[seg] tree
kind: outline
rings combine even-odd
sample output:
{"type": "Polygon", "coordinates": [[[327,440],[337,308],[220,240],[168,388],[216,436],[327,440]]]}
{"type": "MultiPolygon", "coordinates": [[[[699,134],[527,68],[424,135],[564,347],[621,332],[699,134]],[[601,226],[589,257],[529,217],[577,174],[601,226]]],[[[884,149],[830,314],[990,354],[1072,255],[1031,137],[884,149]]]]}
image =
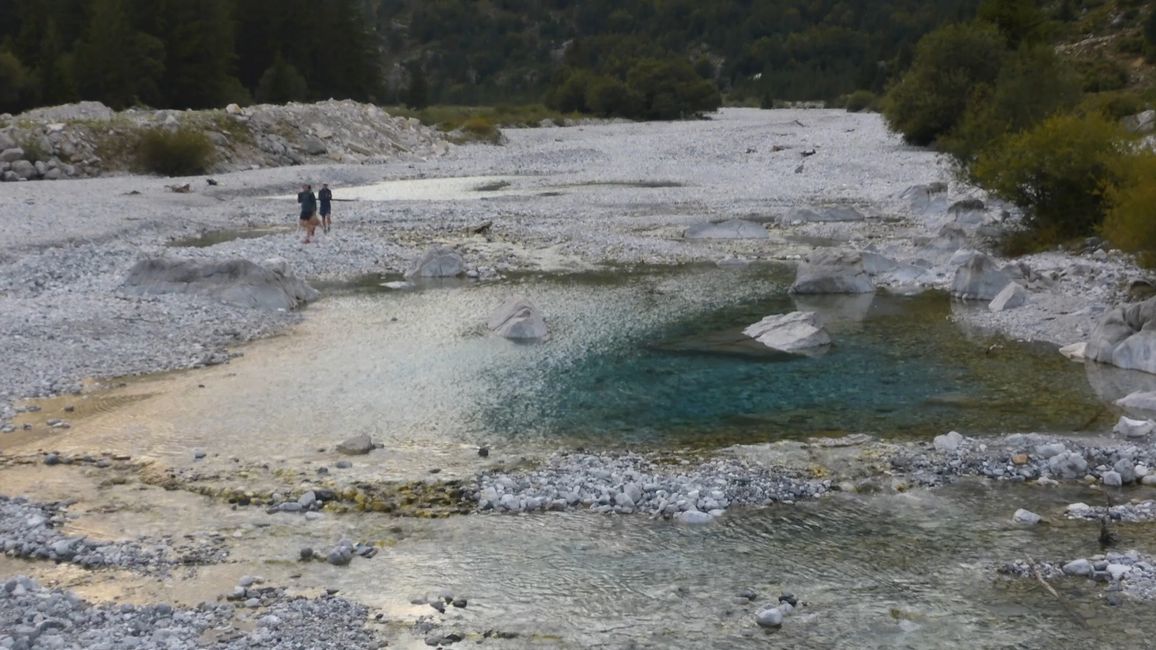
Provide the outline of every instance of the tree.
{"type": "Polygon", "coordinates": [[[197,108],[217,107],[225,105],[237,96],[240,83],[234,75],[236,57],[234,48],[235,26],[232,10],[233,0],[177,0],[163,3],[158,10],[164,13],[163,38],[166,44],[164,87],[169,105],[197,108]]]}
{"type": "Polygon", "coordinates": [[[717,109],[721,103],[721,96],[714,85],[698,76],[687,60],[657,60],[650,59],[640,61],[633,66],[627,76],[627,86],[640,100],[638,114],[629,117],[664,120],[692,116],[717,109]]]}
{"type": "Polygon", "coordinates": [[[429,84],[424,69],[420,63],[413,63],[409,69],[409,83],[406,91],[405,104],[412,109],[419,110],[428,106],[429,102],[429,84]]]}
{"type": "Polygon", "coordinates": [[[912,144],[927,145],[954,129],[962,118],[969,99],[984,86],[990,87],[998,76],[1006,51],[1003,39],[992,27],[979,24],[963,24],[944,27],[929,34],[920,40],[912,67],[888,93],[883,103],[883,113],[891,128],[903,134],[905,140],[912,144]]]}
{"type": "Polygon", "coordinates": [[[1042,11],[1038,8],[1036,0],[983,0],[978,11],[979,19],[994,25],[1005,38],[1009,47],[1016,50],[1024,42],[1037,42],[1041,40],[1046,19],[1042,11]]]}
{"type": "Polygon", "coordinates": [[[116,108],[125,108],[141,101],[160,103],[159,81],[163,71],[164,44],[155,37],[134,30],[129,21],[123,0],[93,0],[91,7],[91,18],[85,37],[78,46],[76,65],[78,89],[82,97],[102,101],[116,108]]]}
{"type": "Polygon", "coordinates": [[[30,75],[27,69],[20,60],[10,50],[0,49],[0,112],[18,112],[26,106],[22,101],[29,89],[30,75]]]}
{"type": "Polygon", "coordinates": [[[264,103],[286,103],[292,101],[302,101],[307,99],[309,90],[307,81],[293,65],[285,61],[278,52],[272,64],[261,77],[254,94],[257,101],[264,103]]]}

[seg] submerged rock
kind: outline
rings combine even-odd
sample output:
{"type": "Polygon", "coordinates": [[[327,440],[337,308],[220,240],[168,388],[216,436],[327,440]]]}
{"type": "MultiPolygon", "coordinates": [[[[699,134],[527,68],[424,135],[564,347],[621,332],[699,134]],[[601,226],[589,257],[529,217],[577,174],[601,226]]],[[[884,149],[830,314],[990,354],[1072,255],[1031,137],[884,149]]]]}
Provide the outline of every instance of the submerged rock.
{"type": "Polygon", "coordinates": [[[337,450],[341,453],[351,455],[362,455],[370,453],[374,448],[374,444],[371,439],[367,434],[361,434],[345,440],[337,445],[337,450]]]}
{"type": "Polygon", "coordinates": [[[718,222],[695,224],[687,228],[683,237],[690,239],[769,239],[769,234],[765,227],[757,223],[739,219],[718,222]]]}
{"type": "Polygon", "coordinates": [[[207,296],[228,304],[267,310],[290,310],[318,297],[319,293],[304,282],[279,270],[264,267],[247,260],[209,261],[176,260],[159,258],[150,258],[139,262],[130,270],[121,290],[138,295],[176,293],[207,296]]]}
{"type": "Polygon", "coordinates": [[[788,314],[774,315],[768,316],[743,330],[744,334],[758,341],[769,348],[785,352],[791,352],[825,346],[831,344],[831,339],[814,312],[793,312],[788,314]]]}
{"type": "Polygon", "coordinates": [[[876,289],[864,265],[862,256],[858,252],[838,251],[822,251],[814,254],[808,258],[807,262],[799,265],[795,281],[789,290],[792,294],[847,294],[870,293],[876,289]]]}
{"type": "Polygon", "coordinates": [[[509,299],[493,312],[487,322],[487,327],[494,333],[505,338],[515,340],[538,340],[546,338],[548,333],[546,322],[539,310],[519,295],[509,299]]]}
{"type": "Polygon", "coordinates": [[[446,278],[457,277],[465,274],[467,269],[464,260],[460,254],[452,249],[441,246],[436,246],[429,249],[405,274],[406,279],[419,278],[446,278]]]}
{"type": "Polygon", "coordinates": [[[1038,524],[1042,520],[1041,516],[1033,512],[1023,509],[1017,509],[1012,518],[1015,523],[1027,525],[1033,525],[1038,524]]]}

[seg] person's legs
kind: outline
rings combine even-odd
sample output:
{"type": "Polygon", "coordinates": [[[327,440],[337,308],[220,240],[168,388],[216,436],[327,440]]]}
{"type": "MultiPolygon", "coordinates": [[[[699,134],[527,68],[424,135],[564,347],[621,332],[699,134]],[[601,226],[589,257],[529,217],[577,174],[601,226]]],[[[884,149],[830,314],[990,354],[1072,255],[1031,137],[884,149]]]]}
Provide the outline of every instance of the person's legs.
{"type": "Polygon", "coordinates": [[[330,213],[327,212],[322,215],[322,221],[323,230],[326,234],[330,231],[331,223],[330,213]]]}
{"type": "Polygon", "coordinates": [[[299,221],[305,233],[305,237],[301,243],[310,243],[313,236],[314,226],[312,218],[303,218],[299,221]]]}

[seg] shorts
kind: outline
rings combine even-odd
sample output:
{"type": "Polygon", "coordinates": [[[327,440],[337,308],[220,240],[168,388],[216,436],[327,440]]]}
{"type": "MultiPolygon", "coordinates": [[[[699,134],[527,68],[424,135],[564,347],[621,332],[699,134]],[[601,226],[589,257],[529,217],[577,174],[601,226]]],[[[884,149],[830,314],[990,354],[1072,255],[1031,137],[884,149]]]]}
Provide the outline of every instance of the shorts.
{"type": "Polygon", "coordinates": [[[322,217],[326,217],[330,215],[331,211],[331,207],[325,207],[323,206],[320,210],[320,214],[322,217]]]}
{"type": "Polygon", "coordinates": [[[301,213],[300,217],[299,217],[301,221],[307,221],[313,218],[313,213],[301,213]]]}

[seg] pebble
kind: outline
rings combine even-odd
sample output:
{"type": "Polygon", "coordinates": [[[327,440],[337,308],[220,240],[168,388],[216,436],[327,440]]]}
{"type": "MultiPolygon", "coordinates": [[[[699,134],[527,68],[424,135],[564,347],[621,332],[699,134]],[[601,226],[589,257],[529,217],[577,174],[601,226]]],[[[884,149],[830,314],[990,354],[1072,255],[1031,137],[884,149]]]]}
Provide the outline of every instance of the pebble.
{"type": "Polygon", "coordinates": [[[756,622],[760,627],[769,628],[776,628],[781,627],[784,619],[784,615],[780,609],[776,607],[767,607],[759,610],[756,614],[756,622]]]}
{"type": "Polygon", "coordinates": [[[339,469],[348,469],[352,467],[352,462],[343,460],[335,463],[335,467],[339,469]]]}
{"type": "Polygon", "coordinates": [[[478,449],[477,453],[479,457],[486,458],[490,455],[490,451],[488,447],[483,446],[478,449]]]}
{"type": "Polygon", "coordinates": [[[1013,520],[1015,523],[1027,525],[1034,525],[1039,523],[1042,519],[1039,514],[1023,509],[1018,509],[1013,516],[1013,520]]]}
{"type": "Polygon", "coordinates": [[[207,454],[204,450],[200,449],[195,449],[193,452],[194,459],[199,460],[205,458],[207,454]]]}

